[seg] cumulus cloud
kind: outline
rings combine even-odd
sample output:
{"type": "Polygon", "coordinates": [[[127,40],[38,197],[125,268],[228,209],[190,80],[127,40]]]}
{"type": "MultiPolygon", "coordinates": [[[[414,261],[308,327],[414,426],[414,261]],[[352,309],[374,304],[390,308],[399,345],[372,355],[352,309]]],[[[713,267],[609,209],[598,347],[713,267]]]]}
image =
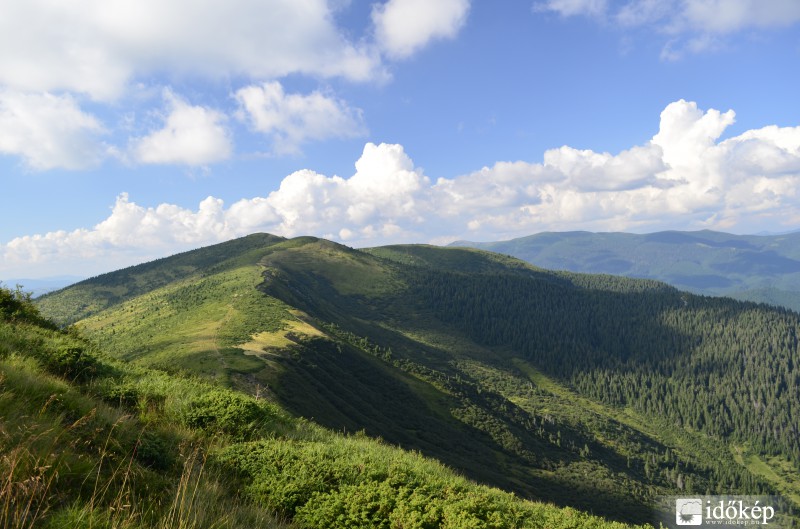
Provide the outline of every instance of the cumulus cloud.
{"type": "Polygon", "coordinates": [[[735,120],[734,111],[700,110],[695,103],[681,100],[667,106],[661,115],[659,132],[647,143],[615,155],[565,147],[546,151],[543,163],[500,163],[472,174],[453,179],[440,179],[435,187],[449,196],[449,207],[442,209],[451,218],[463,217],[466,209],[476,212],[467,224],[474,237],[490,238],[519,235],[544,230],[642,230],[715,228],[754,232],[796,226],[800,183],[800,127],[765,127],[719,142],[719,137],[735,120]]]}
{"type": "Polygon", "coordinates": [[[224,240],[236,235],[225,231],[222,200],[209,197],[200,203],[196,212],[169,203],[148,208],[132,203],[124,192],[117,199],[110,216],[92,228],[83,228],[72,231],[59,231],[15,238],[2,247],[1,270],[11,274],[51,274],[67,270],[84,275],[100,273],[174,253],[178,251],[224,240]]]}
{"type": "MultiPolygon", "coordinates": [[[[470,0],[391,0],[373,8],[369,35],[353,36],[337,25],[336,11],[349,3],[336,0],[231,0],[223,2],[180,0],[76,0],[68,2],[0,0],[0,95],[4,100],[1,127],[7,130],[12,122],[21,125],[22,137],[17,140],[4,133],[0,152],[22,156],[30,168],[39,170],[60,167],[77,168],[95,163],[99,158],[90,140],[102,130],[95,118],[81,110],[77,100],[99,109],[142,104],[134,88],[168,73],[173,78],[227,83],[234,79],[246,86],[236,93],[253,127],[271,136],[275,155],[298,152],[304,142],[362,135],[365,131],[361,111],[336,98],[318,91],[307,95],[286,94],[277,82],[257,84],[294,75],[318,79],[341,78],[355,82],[384,82],[390,78],[384,60],[408,57],[433,40],[453,37],[464,23],[470,0]],[[40,111],[27,114],[19,107],[37,99],[47,103],[40,111]],[[42,131],[39,124],[47,112],[51,131],[42,131]],[[49,140],[36,147],[34,139],[49,140]]],[[[131,157],[143,163],[208,164],[228,157],[231,138],[223,139],[221,115],[212,110],[175,104],[163,130],[141,139],[131,157]],[[189,140],[201,142],[194,151],[189,140]]]]}
{"type": "Polygon", "coordinates": [[[297,94],[286,94],[280,82],[269,82],[259,85],[251,85],[237,91],[235,96],[241,107],[239,114],[240,118],[248,122],[252,129],[270,136],[273,144],[273,152],[277,154],[291,154],[299,152],[302,144],[308,141],[361,136],[366,133],[361,111],[350,107],[345,101],[328,96],[318,91],[307,95],[297,94]]]}
{"type": "Polygon", "coordinates": [[[383,75],[379,56],[366,45],[350,42],[336,27],[328,2],[321,0],[294,2],[283,0],[210,2],[143,0],[78,0],[67,2],[36,0],[21,2],[1,1],[3,15],[0,19],[0,85],[28,91],[69,91],[87,94],[97,100],[114,99],[122,94],[131,78],[137,75],[163,71],[197,73],[213,77],[242,76],[260,78],[275,78],[294,73],[326,77],[340,76],[353,80],[369,80],[383,75]]]}
{"type": "Polygon", "coordinates": [[[232,150],[232,141],[224,123],[226,119],[225,115],[217,111],[200,106],[192,106],[168,90],[163,94],[169,110],[163,127],[142,138],[135,139],[132,143],[131,151],[134,159],[140,163],[155,164],[182,164],[195,166],[208,164],[228,159],[232,150]]]}
{"type": "MultiPolygon", "coordinates": [[[[211,2],[143,0],[76,0],[68,2],[0,0],[0,92],[2,111],[0,152],[20,155],[31,169],[79,168],[94,164],[100,158],[91,139],[102,130],[96,119],[79,108],[78,100],[101,109],[109,105],[139,104],[134,87],[166,72],[174,79],[187,78],[226,82],[231,79],[275,79],[290,75],[305,75],[317,78],[342,78],[356,82],[385,80],[388,76],[376,45],[364,39],[353,39],[337,26],[334,15],[335,3],[324,0],[280,0],[211,2]],[[13,128],[21,131],[18,138],[11,137],[13,128]],[[50,124],[49,130],[42,126],[43,121],[50,124]]],[[[219,113],[177,103],[164,128],[149,138],[143,138],[133,157],[144,163],[208,164],[225,158],[230,150],[230,139],[224,141],[219,113]],[[200,141],[194,151],[189,143],[200,141]]]]}
{"type": "Polygon", "coordinates": [[[667,38],[660,56],[665,60],[678,60],[686,54],[712,51],[723,46],[724,38],[728,35],[747,29],[766,30],[787,27],[800,22],[800,3],[793,0],[631,0],[624,2],[609,2],[605,0],[547,0],[534,3],[534,10],[555,12],[563,16],[586,16],[606,22],[611,21],[624,28],[646,27],[655,29],[667,38]]]}
{"type": "Polygon", "coordinates": [[[468,0],[438,0],[434,2],[426,0],[390,0],[384,4],[378,4],[373,7],[372,20],[375,27],[376,39],[381,47],[390,57],[402,59],[411,55],[434,39],[453,38],[465,23],[470,4],[468,0]]]}
{"type": "Polygon", "coordinates": [[[69,95],[27,93],[0,89],[0,153],[21,156],[29,168],[37,170],[60,168],[75,170],[93,166],[100,162],[105,155],[107,149],[98,138],[106,131],[96,117],[82,111],[74,98],[69,95]]]}
{"type": "Polygon", "coordinates": [[[124,259],[126,264],[262,230],[286,236],[317,235],[358,246],[406,242],[447,242],[457,239],[494,240],[550,230],[653,231],[668,229],[717,229],[748,233],[796,228],[800,219],[800,127],[765,126],[721,141],[722,134],[735,120],[734,111],[700,110],[695,103],[682,100],[669,104],[661,113],[659,131],[648,141],[615,154],[565,146],[546,151],[540,161],[499,162],[460,177],[430,179],[398,145],[367,143],[351,177],[327,176],[306,168],[284,178],[279,188],[263,196],[240,200],[226,207],[221,200],[210,196],[194,210],[168,204],[144,208],[121,194],[109,217],[92,228],[16,238],[0,248],[0,271],[31,270],[57,263],[60,269],[82,259],[105,265],[124,259]]]}
{"type": "Polygon", "coordinates": [[[7,274],[48,274],[56,262],[62,272],[72,267],[82,273],[97,273],[200,246],[215,243],[258,231],[265,231],[287,236],[313,234],[355,243],[409,240],[417,233],[425,216],[425,193],[430,190],[430,181],[414,164],[399,145],[367,144],[352,176],[346,179],[335,175],[330,177],[308,170],[298,171],[284,178],[279,188],[266,196],[239,200],[226,208],[222,200],[211,196],[203,200],[195,210],[172,204],[145,207],[135,203],[124,193],[119,196],[108,218],[90,228],[19,237],[0,247],[0,272],[7,274]]]}

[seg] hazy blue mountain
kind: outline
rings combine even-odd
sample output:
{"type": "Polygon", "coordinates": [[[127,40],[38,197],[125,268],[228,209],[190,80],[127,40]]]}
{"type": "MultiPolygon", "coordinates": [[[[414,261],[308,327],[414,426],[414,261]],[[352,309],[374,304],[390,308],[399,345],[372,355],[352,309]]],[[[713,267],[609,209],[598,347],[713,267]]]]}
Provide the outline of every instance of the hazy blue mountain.
{"type": "Polygon", "coordinates": [[[800,310],[800,232],[777,235],[739,235],[705,230],[693,232],[667,231],[648,234],[575,232],[547,232],[506,241],[492,242],[457,241],[450,246],[465,246],[489,250],[517,257],[542,268],[585,273],[602,273],[661,280],[681,289],[701,294],[730,296],[735,298],[784,306],[796,311],[800,310]]]}
{"type": "Polygon", "coordinates": [[[54,276],[35,279],[20,278],[2,279],[2,284],[9,288],[14,288],[20,284],[26,292],[30,292],[35,297],[63,288],[80,281],[85,277],[75,276],[64,276],[54,276]]]}

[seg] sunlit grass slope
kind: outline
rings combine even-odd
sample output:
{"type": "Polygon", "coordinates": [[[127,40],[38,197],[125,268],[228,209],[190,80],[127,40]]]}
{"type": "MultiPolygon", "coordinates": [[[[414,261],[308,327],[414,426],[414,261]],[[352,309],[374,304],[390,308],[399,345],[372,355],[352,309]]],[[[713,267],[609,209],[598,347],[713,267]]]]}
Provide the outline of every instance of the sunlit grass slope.
{"type": "Polygon", "coordinates": [[[199,277],[190,277],[118,304],[80,322],[78,326],[90,333],[108,351],[125,360],[137,360],[144,365],[159,366],[175,370],[183,370],[211,377],[219,376],[226,380],[230,372],[246,372],[260,367],[262,363],[242,355],[234,346],[252,341],[252,336],[279,332],[285,327],[284,321],[294,319],[286,305],[275,299],[264,295],[257,288],[262,281],[262,267],[252,264],[199,277]]]}
{"type": "Polygon", "coordinates": [[[266,248],[285,239],[268,234],[255,234],[250,236],[160,259],[140,265],[112,272],[75,284],[69,288],[58,291],[57,295],[46,295],[37,299],[37,305],[51,318],[59,324],[69,324],[130,299],[187,278],[198,277],[247,264],[252,264],[266,248]]]}

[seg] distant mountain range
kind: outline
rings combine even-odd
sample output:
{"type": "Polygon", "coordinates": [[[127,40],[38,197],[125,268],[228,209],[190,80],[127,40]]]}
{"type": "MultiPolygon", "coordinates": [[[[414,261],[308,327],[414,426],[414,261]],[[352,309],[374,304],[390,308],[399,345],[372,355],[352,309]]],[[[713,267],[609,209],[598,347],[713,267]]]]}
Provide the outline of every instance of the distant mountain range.
{"type": "Polygon", "coordinates": [[[726,296],[787,307],[800,312],[800,232],[777,235],[739,235],[705,230],[693,232],[667,231],[648,234],[574,232],[546,232],[506,241],[492,242],[457,241],[451,245],[478,248],[514,256],[542,268],[584,273],[600,273],[661,280],[680,289],[704,295],[726,296]]]}
{"type": "Polygon", "coordinates": [[[14,288],[19,284],[25,292],[30,292],[35,297],[60,289],[80,281],[85,278],[78,276],[54,276],[35,279],[20,278],[16,279],[2,279],[2,284],[9,288],[14,288]]]}

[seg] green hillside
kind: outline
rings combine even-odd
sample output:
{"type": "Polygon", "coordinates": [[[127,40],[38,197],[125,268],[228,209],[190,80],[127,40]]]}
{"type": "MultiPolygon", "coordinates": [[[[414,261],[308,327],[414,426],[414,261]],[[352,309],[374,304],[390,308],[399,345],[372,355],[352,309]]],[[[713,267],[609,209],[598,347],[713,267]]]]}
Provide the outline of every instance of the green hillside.
{"type": "Polygon", "coordinates": [[[484,527],[624,529],[625,525],[611,522],[571,509],[525,501],[511,494],[471,482],[435,461],[359,434],[343,435],[290,415],[268,399],[239,392],[189,376],[171,374],[111,358],[75,330],[63,331],[41,317],[26,295],[0,288],[0,528],[90,529],[199,528],[338,528],[441,527],[454,529],[484,527]]]}
{"type": "Polygon", "coordinates": [[[77,327],[104,350],[137,366],[205,379],[277,403],[291,415],[306,417],[334,431],[355,432],[431,456],[473,479],[517,494],[629,522],[651,522],[655,496],[664,494],[779,493],[800,503],[797,416],[800,404],[797,340],[800,323],[797,314],[757,305],[690,295],[654,281],[548,272],[512,258],[475,249],[397,246],[358,251],[318,238],[283,239],[255,236],[199,251],[193,258],[201,264],[204,250],[217,257],[212,265],[174,272],[172,258],[129,269],[115,278],[101,276],[42,298],[40,308],[63,323],[77,319],[69,311],[74,299],[92,300],[99,288],[112,289],[115,294],[81,306],[77,327]]]}
{"type": "Polygon", "coordinates": [[[221,244],[182,253],[165,259],[161,259],[109,273],[79,283],[80,287],[59,290],[57,297],[43,296],[37,299],[37,305],[53,319],[62,324],[72,323],[120,302],[191,277],[200,277],[221,271],[227,267],[235,267],[242,263],[252,263],[251,252],[260,252],[263,248],[285,239],[268,234],[255,234],[221,244]]]}
{"type": "Polygon", "coordinates": [[[455,242],[452,246],[467,246],[511,255],[543,268],[584,273],[603,273],[661,280],[680,289],[707,295],[720,295],[783,306],[800,312],[800,233],[780,235],[738,235],[705,230],[694,232],[671,231],[646,234],[571,232],[548,232],[501,242],[455,242]]]}

